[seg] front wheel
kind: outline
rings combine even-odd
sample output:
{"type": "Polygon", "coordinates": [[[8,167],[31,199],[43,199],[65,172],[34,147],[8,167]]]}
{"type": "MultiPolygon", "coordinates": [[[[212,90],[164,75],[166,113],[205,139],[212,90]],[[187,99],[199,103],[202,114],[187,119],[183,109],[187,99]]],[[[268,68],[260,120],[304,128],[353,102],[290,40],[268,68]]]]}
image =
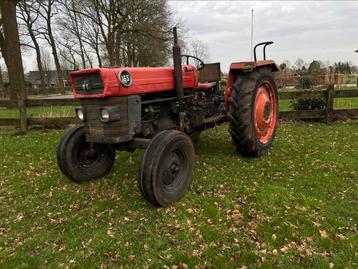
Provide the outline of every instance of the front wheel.
{"type": "Polygon", "coordinates": [[[110,171],[113,165],[115,158],[115,151],[111,145],[94,143],[90,143],[86,141],[85,130],[85,126],[77,126],[67,131],[60,141],[57,148],[57,160],[59,167],[63,174],[73,181],[78,182],[88,181],[89,180],[102,177],[110,171]]]}
{"type": "Polygon", "coordinates": [[[231,96],[229,99],[229,110],[228,114],[229,126],[229,131],[236,146],[238,152],[245,156],[260,156],[267,152],[271,146],[276,133],[278,118],[278,97],[276,83],[270,70],[263,68],[248,74],[244,74],[239,76],[232,90],[231,96]]]}
{"type": "Polygon", "coordinates": [[[194,167],[195,155],[193,144],[189,136],[182,132],[174,130],[167,130],[161,132],[154,137],[143,154],[139,177],[139,187],[145,199],[157,206],[165,206],[179,200],[183,196],[190,186],[192,179],[194,167]]]}

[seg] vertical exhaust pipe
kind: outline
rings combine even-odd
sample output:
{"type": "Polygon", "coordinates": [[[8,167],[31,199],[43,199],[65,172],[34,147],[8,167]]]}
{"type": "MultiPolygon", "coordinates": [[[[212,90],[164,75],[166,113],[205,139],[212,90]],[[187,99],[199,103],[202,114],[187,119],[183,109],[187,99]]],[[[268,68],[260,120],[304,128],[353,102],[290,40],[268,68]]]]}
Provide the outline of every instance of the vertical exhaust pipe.
{"type": "Polygon", "coordinates": [[[178,43],[177,30],[176,26],[173,29],[174,40],[173,51],[174,75],[175,88],[178,99],[182,99],[184,96],[184,91],[182,85],[182,73],[181,54],[181,49],[178,43]]]}

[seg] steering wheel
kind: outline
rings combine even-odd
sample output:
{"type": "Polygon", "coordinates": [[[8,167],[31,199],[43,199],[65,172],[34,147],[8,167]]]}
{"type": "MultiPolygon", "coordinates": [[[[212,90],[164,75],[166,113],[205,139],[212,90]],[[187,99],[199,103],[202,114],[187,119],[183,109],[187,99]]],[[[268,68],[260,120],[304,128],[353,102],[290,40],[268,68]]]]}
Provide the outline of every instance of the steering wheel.
{"type": "Polygon", "coordinates": [[[196,67],[198,71],[202,70],[204,68],[205,64],[202,60],[196,57],[191,55],[186,55],[184,54],[180,56],[185,57],[186,57],[186,64],[189,65],[189,59],[191,58],[199,62],[199,66],[198,64],[197,67],[196,67]]]}

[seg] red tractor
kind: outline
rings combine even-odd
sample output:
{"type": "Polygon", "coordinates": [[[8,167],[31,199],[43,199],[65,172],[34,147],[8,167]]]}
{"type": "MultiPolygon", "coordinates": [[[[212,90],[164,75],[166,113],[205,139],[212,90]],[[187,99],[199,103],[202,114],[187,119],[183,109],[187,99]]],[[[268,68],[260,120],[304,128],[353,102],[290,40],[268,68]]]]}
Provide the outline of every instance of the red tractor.
{"type": "Polygon", "coordinates": [[[76,182],[81,182],[101,177],[110,171],[114,163],[116,150],[132,152],[137,148],[144,148],[139,175],[139,187],[145,199],[157,206],[164,206],[179,200],[189,188],[192,181],[195,158],[193,142],[200,136],[201,132],[225,122],[229,122],[229,132],[238,152],[245,156],[259,156],[267,152],[273,141],[277,127],[278,111],[278,102],[277,89],[273,74],[278,68],[274,61],[266,59],[265,48],[274,42],[266,42],[256,45],[254,50],[255,62],[231,63],[226,90],[220,90],[220,64],[206,64],[198,58],[182,54],[178,45],[176,29],[174,27],[174,44],[173,51],[174,67],[129,67],[97,68],[77,71],[70,74],[70,80],[74,95],[82,106],[76,109],[77,117],[84,123],[67,131],[59,143],[57,150],[58,165],[65,176],[76,182]],[[256,61],[256,47],[263,45],[264,61],[256,61]],[[189,64],[195,60],[197,65],[189,64]]]}

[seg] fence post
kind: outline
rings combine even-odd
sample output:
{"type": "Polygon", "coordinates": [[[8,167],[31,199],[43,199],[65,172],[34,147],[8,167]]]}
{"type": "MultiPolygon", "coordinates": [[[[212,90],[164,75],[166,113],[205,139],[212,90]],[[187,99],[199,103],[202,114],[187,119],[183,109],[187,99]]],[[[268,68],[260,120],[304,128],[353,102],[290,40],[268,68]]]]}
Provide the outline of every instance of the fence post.
{"type": "Polygon", "coordinates": [[[26,134],[28,130],[27,114],[26,99],[25,95],[24,93],[20,93],[19,98],[19,102],[20,120],[20,129],[22,134],[26,134]]]}
{"type": "Polygon", "coordinates": [[[334,92],[334,84],[330,84],[327,89],[326,92],[326,103],[325,120],[328,125],[331,121],[331,118],[333,111],[334,92]]]}

